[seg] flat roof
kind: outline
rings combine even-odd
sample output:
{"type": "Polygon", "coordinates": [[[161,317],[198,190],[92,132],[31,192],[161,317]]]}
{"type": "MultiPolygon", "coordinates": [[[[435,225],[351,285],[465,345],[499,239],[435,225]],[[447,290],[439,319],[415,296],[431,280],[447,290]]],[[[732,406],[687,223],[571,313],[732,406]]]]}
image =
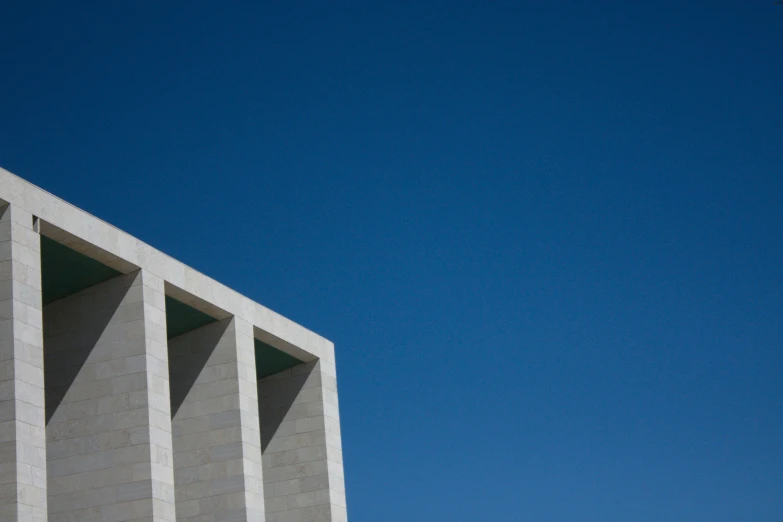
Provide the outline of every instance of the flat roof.
{"type": "Polygon", "coordinates": [[[0,201],[25,210],[39,219],[40,233],[121,273],[128,273],[142,269],[163,279],[167,296],[218,319],[234,316],[253,324],[255,339],[303,361],[320,359],[323,371],[336,376],[334,346],[332,342],[271,310],[98,218],[51,194],[4,169],[0,168],[0,201]]]}

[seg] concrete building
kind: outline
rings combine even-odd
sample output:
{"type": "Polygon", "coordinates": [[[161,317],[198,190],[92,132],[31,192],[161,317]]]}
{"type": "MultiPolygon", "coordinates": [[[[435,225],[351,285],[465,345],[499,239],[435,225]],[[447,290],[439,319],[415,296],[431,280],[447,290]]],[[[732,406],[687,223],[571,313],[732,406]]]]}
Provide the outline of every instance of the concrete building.
{"type": "Polygon", "coordinates": [[[104,222],[0,168],[0,522],[143,522],[226,522],[233,521],[306,522],[347,520],[344,486],[334,344],[104,222]]]}

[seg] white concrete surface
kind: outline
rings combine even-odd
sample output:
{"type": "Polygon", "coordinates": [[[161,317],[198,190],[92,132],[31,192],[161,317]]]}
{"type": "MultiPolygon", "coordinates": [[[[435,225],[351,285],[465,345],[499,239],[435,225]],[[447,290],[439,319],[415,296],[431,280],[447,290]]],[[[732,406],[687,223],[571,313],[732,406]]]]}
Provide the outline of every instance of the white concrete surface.
{"type": "Polygon", "coordinates": [[[40,257],[40,238],[34,227],[33,215],[17,207],[0,206],[0,520],[11,522],[45,522],[47,506],[46,477],[43,352],[40,257]]]}

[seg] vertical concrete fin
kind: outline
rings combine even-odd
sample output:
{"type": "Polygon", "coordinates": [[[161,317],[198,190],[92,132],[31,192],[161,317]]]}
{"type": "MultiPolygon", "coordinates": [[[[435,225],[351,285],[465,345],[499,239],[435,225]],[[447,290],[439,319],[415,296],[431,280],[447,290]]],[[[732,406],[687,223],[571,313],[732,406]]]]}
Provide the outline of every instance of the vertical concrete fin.
{"type": "Polygon", "coordinates": [[[252,521],[265,522],[263,486],[263,479],[259,411],[256,380],[255,348],[252,325],[246,321],[234,317],[237,352],[238,379],[240,399],[240,408],[243,442],[243,472],[245,483],[245,493],[248,522],[252,521]]]}
{"type": "Polygon", "coordinates": [[[44,391],[40,239],[33,225],[33,215],[15,206],[7,205],[0,208],[0,520],[13,522],[30,521],[43,522],[47,521],[45,407],[44,391]]]}
{"type": "Polygon", "coordinates": [[[175,500],[173,464],[173,448],[170,401],[169,369],[164,284],[162,279],[145,270],[141,270],[141,278],[144,325],[146,348],[147,410],[149,417],[150,480],[152,500],[152,520],[157,521],[175,521],[175,500]]]}

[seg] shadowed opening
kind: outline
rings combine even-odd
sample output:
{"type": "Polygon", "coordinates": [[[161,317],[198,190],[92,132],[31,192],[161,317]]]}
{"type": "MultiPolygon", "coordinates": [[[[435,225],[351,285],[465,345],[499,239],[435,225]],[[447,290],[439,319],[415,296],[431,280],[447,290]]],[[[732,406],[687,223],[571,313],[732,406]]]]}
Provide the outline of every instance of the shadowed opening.
{"type": "Polygon", "coordinates": [[[206,365],[225,333],[230,323],[226,320],[213,324],[214,320],[205,326],[181,335],[169,338],[169,373],[171,412],[172,418],[174,418],[204,369],[206,365]]]}
{"type": "Polygon", "coordinates": [[[165,298],[166,310],[167,336],[169,340],[173,338],[211,323],[217,321],[217,319],[178,300],[167,295],[165,298]]]}
{"type": "Polygon", "coordinates": [[[133,282],[133,277],[120,278],[120,272],[45,236],[40,236],[41,268],[44,340],[51,339],[44,346],[46,421],[48,423],[89,356],[133,282]],[[72,334],[67,319],[51,318],[51,307],[56,306],[56,302],[96,286],[117,277],[115,292],[101,294],[102,302],[90,310],[91,320],[80,331],[78,336],[72,334]],[[61,337],[70,335],[65,343],[61,337]],[[54,336],[59,342],[51,341],[54,336]]]}
{"type": "Polygon", "coordinates": [[[303,361],[255,338],[255,350],[257,377],[259,380],[291,368],[302,363],[303,361]]]}
{"type": "Polygon", "coordinates": [[[43,304],[45,305],[73,294],[119,275],[120,272],[45,236],[41,236],[41,261],[42,295],[43,304]]]}
{"type": "MultiPolygon", "coordinates": [[[[89,287],[101,291],[93,295],[86,288],[87,296],[92,302],[90,306],[69,314],[63,313],[61,304],[56,301],[43,307],[46,423],[49,422],[95,347],[111,322],[120,304],[128,293],[135,279],[133,274],[116,276],[104,285],[89,287]],[[89,317],[79,317],[78,313],[87,313],[89,317]]],[[[67,302],[68,307],[73,305],[67,302]]]]}

